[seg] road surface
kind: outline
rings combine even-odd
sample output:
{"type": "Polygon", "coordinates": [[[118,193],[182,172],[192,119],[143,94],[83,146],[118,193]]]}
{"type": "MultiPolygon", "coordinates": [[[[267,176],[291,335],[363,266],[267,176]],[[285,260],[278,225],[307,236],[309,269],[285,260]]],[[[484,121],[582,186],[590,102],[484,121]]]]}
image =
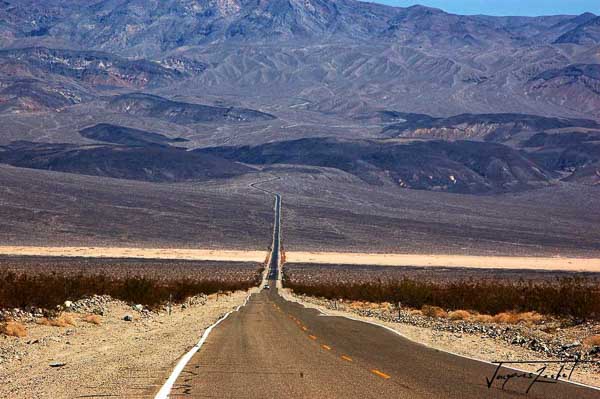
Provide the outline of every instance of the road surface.
{"type": "MultiPolygon", "coordinates": [[[[502,380],[496,380],[489,389],[486,379],[494,374],[495,366],[442,352],[417,344],[381,327],[345,318],[324,316],[317,311],[283,299],[278,293],[276,281],[279,277],[280,219],[280,197],[276,195],[276,203],[273,251],[269,270],[270,289],[251,295],[247,305],[232,313],[212,330],[198,352],[189,360],[170,391],[170,398],[445,398],[576,398],[580,399],[600,398],[600,391],[562,382],[555,383],[537,382],[525,393],[532,379],[512,378],[502,390],[502,380]]],[[[515,371],[502,369],[499,376],[515,371]]]]}

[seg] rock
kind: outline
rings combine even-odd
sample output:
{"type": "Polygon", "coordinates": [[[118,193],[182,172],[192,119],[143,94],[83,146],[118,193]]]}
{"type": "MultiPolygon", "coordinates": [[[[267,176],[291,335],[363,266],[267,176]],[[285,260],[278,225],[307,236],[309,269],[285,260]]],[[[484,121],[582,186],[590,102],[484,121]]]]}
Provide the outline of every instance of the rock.
{"type": "Polygon", "coordinates": [[[144,309],[142,304],[137,304],[133,306],[133,309],[139,312],[140,312],[144,309]]]}
{"type": "Polygon", "coordinates": [[[125,321],[129,321],[129,322],[133,321],[133,317],[130,315],[125,315],[123,319],[125,321]]]}
{"type": "Polygon", "coordinates": [[[60,362],[53,362],[49,364],[50,367],[57,368],[62,367],[66,365],[66,363],[60,362]]]}

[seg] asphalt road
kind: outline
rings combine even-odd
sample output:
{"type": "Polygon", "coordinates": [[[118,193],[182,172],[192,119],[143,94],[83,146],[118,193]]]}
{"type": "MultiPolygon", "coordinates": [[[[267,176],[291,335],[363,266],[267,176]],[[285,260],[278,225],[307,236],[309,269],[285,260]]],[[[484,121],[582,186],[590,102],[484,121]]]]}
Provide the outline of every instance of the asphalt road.
{"type": "MultiPolygon", "coordinates": [[[[251,296],[246,306],[231,314],[212,331],[203,345],[187,364],[171,390],[170,398],[452,398],[565,398],[574,399],[600,398],[600,391],[561,382],[552,383],[547,379],[532,386],[528,394],[524,393],[533,379],[513,378],[502,388],[502,380],[495,380],[490,389],[485,378],[493,376],[495,369],[492,365],[441,352],[415,343],[381,327],[340,317],[323,316],[317,311],[283,299],[276,288],[278,274],[280,232],[279,219],[280,198],[277,196],[276,217],[272,261],[269,275],[271,288],[251,296]]],[[[506,375],[515,371],[502,369],[499,375],[506,375]]]]}

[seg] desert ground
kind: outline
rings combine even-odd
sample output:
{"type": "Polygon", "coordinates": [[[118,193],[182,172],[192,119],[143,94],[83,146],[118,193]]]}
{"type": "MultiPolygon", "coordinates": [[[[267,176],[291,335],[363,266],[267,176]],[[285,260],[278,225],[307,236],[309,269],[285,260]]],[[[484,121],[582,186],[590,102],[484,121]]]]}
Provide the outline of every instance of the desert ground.
{"type": "Polygon", "coordinates": [[[286,252],[286,261],[290,263],[344,264],[353,265],[407,266],[426,267],[501,269],[572,271],[575,272],[600,272],[600,258],[564,258],[560,257],[484,256],[450,255],[384,254],[329,252],[293,252],[286,252]]]}
{"type": "Polygon", "coordinates": [[[259,262],[264,261],[269,252],[265,251],[222,250],[210,249],[155,248],[95,247],[46,247],[24,246],[0,246],[0,255],[9,256],[28,256],[61,257],[106,258],[154,259],[187,260],[228,261],[236,261],[259,262]]]}

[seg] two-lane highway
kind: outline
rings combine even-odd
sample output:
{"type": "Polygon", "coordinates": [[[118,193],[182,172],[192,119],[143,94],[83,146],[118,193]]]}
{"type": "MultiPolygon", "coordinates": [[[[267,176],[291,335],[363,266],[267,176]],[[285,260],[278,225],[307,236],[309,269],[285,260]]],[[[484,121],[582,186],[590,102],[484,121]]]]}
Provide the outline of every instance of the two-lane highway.
{"type": "Polygon", "coordinates": [[[200,349],[188,362],[170,391],[170,398],[415,398],[558,398],[600,398],[600,391],[562,382],[554,383],[536,383],[526,396],[525,391],[532,379],[512,378],[502,390],[500,380],[489,389],[485,379],[493,375],[495,366],[438,351],[418,344],[378,326],[341,317],[330,317],[296,303],[287,301],[280,296],[275,282],[279,278],[280,216],[281,197],[276,196],[273,251],[270,264],[270,289],[252,295],[246,305],[230,315],[214,328],[200,349]]]}

